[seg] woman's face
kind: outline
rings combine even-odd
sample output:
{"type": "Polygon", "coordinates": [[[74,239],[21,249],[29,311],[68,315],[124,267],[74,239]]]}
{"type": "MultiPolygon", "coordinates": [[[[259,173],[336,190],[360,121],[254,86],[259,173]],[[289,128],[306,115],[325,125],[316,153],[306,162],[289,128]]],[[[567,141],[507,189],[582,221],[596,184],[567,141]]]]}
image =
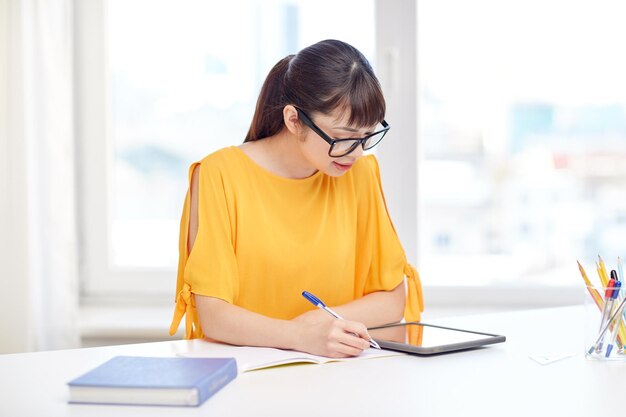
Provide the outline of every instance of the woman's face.
{"type": "MultiPolygon", "coordinates": [[[[347,172],[351,167],[363,154],[363,149],[361,145],[357,146],[351,153],[340,157],[333,157],[329,156],[329,150],[331,145],[310,128],[303,124],[305,131],[304,139],[301,143],[301,149],[304,156],[311,165],[318,170],[330,176],[341,176],[347,172]]],[[[308,115],[312,122],[321,130],[332,139],[362,138],[372,131],[372,129],[364,128],[357,128],[348,124],[349,112],[343,112],[336,110],[328,115],[317,113],[312,113],[308,115]]]]}

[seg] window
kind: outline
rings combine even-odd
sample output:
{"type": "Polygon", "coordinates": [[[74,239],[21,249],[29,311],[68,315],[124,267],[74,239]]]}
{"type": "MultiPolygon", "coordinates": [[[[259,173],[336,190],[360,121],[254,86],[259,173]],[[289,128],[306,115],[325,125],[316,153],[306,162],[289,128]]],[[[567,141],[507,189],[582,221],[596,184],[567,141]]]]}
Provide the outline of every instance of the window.
{"type": "Polygon", "coordinates": [[[172,295],[178,251],[178,230],[183,200],[187,185],[187,168],[192,162],[217,149],[242,142],[251,120],[258,92],[269,69],[281,58],[321,39],[338,38],[354,44],[374,62],[374,2],[355,0],[336,2],[325,0],[246,0],[211,2],[200,0],[102,0],[77,5],[79,32],[79,98],[83,181],[84,283],[86,295],[172,295]]]}
{"type": "Polygon", "coordinates": [[[357,45],[375,65],[387,96],[392,138],[380,152],[387,201],[410,260],[415,260],[431,301],[437,286],[445,286],[440,296],[460,302],[483,292],[490,301],[506,285],[521,295],[520,289],[569,286],[582,300],[583,292],[575,262],[577,258],[592,272],[595,255],[601,254],[609,264],[618,256],[626,222],[624,198],[626,141],[626,92],[621,81],[626,62],[618,52],[626,30],[617,17],[624,15],[620,3],[608,0],[581,2],[527,0],[511,2],[491,0],[422,0],[417,3],[417,25],[412,16],[416,1],[245,0],[222,2],[157,0],[76,2],[78,30],[79,128],[82,168],[85,294],[100,295],[134,293],[172,296],[179,216],[186,185],[186,169],[191,162],[220,147],[241,142],[249,124],[258,91],[267,72],[279,58],[323,38],[340,38],[357,45]],[[417,163],[417,183],[403,175],[417,163]],[[449,286],[464,286],[464,294],[450,297],[449,286]],[[417,100],[417,111],[405,104],[417,100]],[[412,67],[417,50],[417,71],[412,67]]]}
{"type": "Polygon", "coordinates": [[[420,166],[420,188],[421,208],[419,233],[421,274],[427,285],[514,286],[577,286],[582,301],[582,283],[575,262],[578,258],[595,277],[594,261],[599,253],[613,266],[618,255],[624,256],[623,237],[626,233],[626,110],[626,91],[623,87],[626,59],[619,52],[626,30],[620,18],[626,10],[622,3],[610,1],[580,2],[559,1],[425,0],[418,5],[418,57],[421,161],[420,166]]]}

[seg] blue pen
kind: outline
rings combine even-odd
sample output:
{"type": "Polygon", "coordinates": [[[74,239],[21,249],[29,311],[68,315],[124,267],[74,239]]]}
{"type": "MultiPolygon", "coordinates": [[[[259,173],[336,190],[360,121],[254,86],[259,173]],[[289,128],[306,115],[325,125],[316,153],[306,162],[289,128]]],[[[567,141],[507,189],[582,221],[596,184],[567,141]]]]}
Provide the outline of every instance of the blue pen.
{"type": "MultiPolygon", "coordinates": [[[[623,283],[624,281],[624,274],[622,265],[622,261],[620,257],[618,257],[618,277],[619,281],[623,283]]],[[[622,286],[618,295],[618,299],[620,303],[624,300],[625,296],[626,286],[622,286]]],[[[626,309],[625,309],[622,314],[622,319],[625,323],[626,321],[626,309]]],[[[622,343],[626,343],[626,341],[622,341],[622,343]]]]}
{"type": "MultiPolygon", "coordinates": [[[[344,319],[327,306],[324,302],[314,295],[306,291],[303,291],[302,294],[304,298],[305,298],[314,305],[323,310],[327,312],[331,315],[337,319],[343,320],[344,319]]],[[[370,346],[377,349],[381,349],[377,342],[372,339],[369,340],[370,346]]]]}
{"type": "MultiPolygon", "coordinates": [[[[613,328],[610,333],[609,339],[609,343],[606,348],[605,357],[609,357],[614,346],[617,338],[617,334],[622,320],[622,314],[624,310],[624,300],[622,300],[618,306],[614,314],[609,320],[609,324],[607,324],[607,328],[613,322],[613,328]]],[[[615,291],[619,291],[619,286],[615,291]]],[[[621,284],[621,282],[616,283],[621,284]]]]}
{"type": "MultiPolygon", "coordinates": [[[[607,346],[605,356],[609,357],[610,355],[616,340],[619,327],[621,323],[623,307],[623,302],[621,295],[622,278],[620,275],[622,274],[621,261],[618,257],[618,273],[614,270],[611,271],[611,278],[615,280],[615,286],[614,293],[612,298],[620,303],[614,315],[616,318],[616,322],[613,323],[613,327],[610,332],[609,340],[609,344],[607,346]]],[[[614,321],[610,318],[609,324],[614,321]]]]}

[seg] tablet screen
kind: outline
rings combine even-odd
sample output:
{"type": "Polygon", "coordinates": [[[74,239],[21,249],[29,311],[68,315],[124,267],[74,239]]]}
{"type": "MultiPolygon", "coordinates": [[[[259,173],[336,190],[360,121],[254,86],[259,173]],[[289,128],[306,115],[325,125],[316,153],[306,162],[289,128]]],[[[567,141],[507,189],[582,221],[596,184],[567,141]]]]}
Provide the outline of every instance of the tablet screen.
{"type": "Polygon", "coordinates": [[[378,342],[381,342],[388,347],[400,347],[400,345],[407,345],[407,350],[426,353],[430,352],[434,353],[443,351],[463,349],[480,346],[487,344],[503,342],[505,337],[497,335],[437,326],[420,323],[403,323],[368,330],[370,335],[378,342]],[[418,348],[412,350],[408,347],[418,348]],[[388,344],[383,342],[391,342],[388,344]]]}

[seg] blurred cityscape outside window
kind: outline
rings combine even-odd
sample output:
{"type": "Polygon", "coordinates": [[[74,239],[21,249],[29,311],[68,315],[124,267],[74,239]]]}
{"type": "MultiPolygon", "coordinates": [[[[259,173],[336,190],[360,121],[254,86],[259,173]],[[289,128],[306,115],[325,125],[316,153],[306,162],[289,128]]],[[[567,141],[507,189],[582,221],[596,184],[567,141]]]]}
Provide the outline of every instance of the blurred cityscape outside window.
{"type": "Polygon", "coordinates": [[[419,0],[418,5],[418,50],[420,167],[419,266],[425,285],[583,285],[575,263],[578,258],[594,278],[597,255],[602,255],[609,267],[615,268],[618,255],[626,256],[626,55],[620,52],[626,32],[622,17],[626,14],[626,3],[615,1],[522,0],[505,2],[494,0],[419,0]]]}

